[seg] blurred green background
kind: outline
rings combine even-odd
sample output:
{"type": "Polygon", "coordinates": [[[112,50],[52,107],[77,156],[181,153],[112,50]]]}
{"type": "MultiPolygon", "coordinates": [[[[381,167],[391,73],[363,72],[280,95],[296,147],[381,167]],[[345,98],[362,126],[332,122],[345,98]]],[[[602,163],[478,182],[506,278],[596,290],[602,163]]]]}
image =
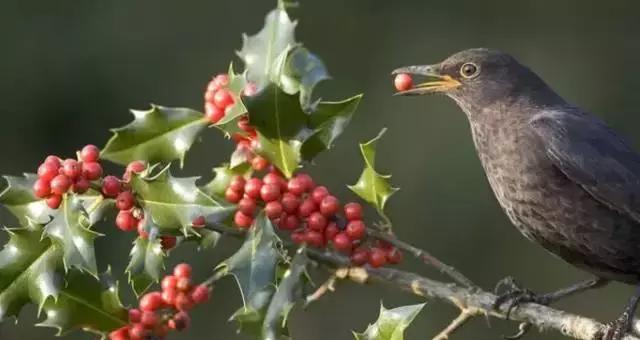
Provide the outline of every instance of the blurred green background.
{"type": "MultiPolygon", "coordinates": [[[[398,66],[435,62],[460,49],[483,46],[505,49],[535,70],[566,98],[597,114],[638,144],[640,136],[635,127],[638,122],[639,59],[640,5],[637,1],[429,1],[324,0],[303,2],[292,14],[300,20],[297,37],[324,60],[335,80],[321,84],[318,93],[327,99],[338,99],[364,91],[365,99],[351,126],[333,151],[322,155],[309,171],[345,200],[354,198],[344,186],[356,181],[362,166],[356,143],[374,136],[384,125],[390,129],[379,147],[379,168],[394,175],[394,183],[402,189],[388,204],[399,236],[433,252],[488,289],[504,276],[513,275],[534,291],[548,291],[589,277],[524,240],[502,214],[489,188],[473,148],[466,119],[453,102],[444,97],[394,98],[389,72],[398,66]]],[[[16,175],[24,171],[33,172],[46,154],[70,155],[87,142],[103,146],[110,135],[107,129],[129,122],[128,108],[146,108],[150,102],[171,106],[202,107],[202,91],[211,75],[225,70],[241,45],[241,32],[255,33],[262,25],[264,14],[274,6],[275,1],[224,0],[196,1],[69,1],[4,0],[0,4],[0,143],[3,147],[0,172],[16,175]]],[[[388,287],[362,287],[345,283],[337,291],[305,310],[294,312],[291,329],[295,340],[351,339],[350,329],[362,330],[376,317],[381,299],[389,307],[420,301],[388,287]]],[[[226,320],[242,301],[231,279],[218,285],[211,303],[194,311],[194,325],[186,334],[172,335],[174,339],[243,339],[226,320]]],[[[558,306],[605,321],[617,317],[631,291],[629,287],[615,284],[605,289],[567,300],[558,306]]],[[[189,154],[183,174],[210,176],[210,168],[226,159],[232,145],[212,130],[189,154]]],[[[98,229],[110,236],[96,241],[102,267],[111,262],[116,273],[126,265],[132,235],[121,235],[109,222],[98,229]]],[[[431,301],[410,329],[408,339],[430,339],[455,315],[456,309],[437,301],[431,301]]],[[[54,338],[54,330],[34,327],[36,307],[24,308],[19,325],[9,320],[0,325],[0,340],[54,338]]],[[[177,249],[168,265],[187,260],[197,268],[197,277],[205,277],[213,265],[229,254],[238,244],[233,242],[200,254],[190,249],[177,249]]],[[[453,339],[496,339],[517,329],[514,323],[478,318],[460,331],[453,339]]],[[[439,275],[409,260],[404,268],[435,277],[439,275]]],[[[528,339],[561,339],[558,334],[533,332],[528,339]]],[[[12,226],[13,219],[1,211],[0,222],[12,226]]],[[[122,284],[124,301],[133,302],[126,285],[122,284]]],[[[75,333],[69,339],[91,339],[90,335],[75,333]]]]}

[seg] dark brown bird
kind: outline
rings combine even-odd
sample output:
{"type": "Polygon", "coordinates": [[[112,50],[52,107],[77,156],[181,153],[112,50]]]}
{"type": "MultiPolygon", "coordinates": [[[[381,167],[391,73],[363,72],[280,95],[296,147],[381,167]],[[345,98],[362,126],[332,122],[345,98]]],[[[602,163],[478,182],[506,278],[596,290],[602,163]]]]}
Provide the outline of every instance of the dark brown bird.
{"type": "MultiPolygon", "coordinates": [[[[454,54],[441,63],[433,65],[403,67],[393,72],[428,76],[433,79],[399,95],[419,95],[431,93],[442,93],[453,99],[465,113],[470,124],[474,143],[492,190],[509,219],[524,236],[573,265],[593,274],[596,278],[550,294],[536,295],[526,290],[513,290],[501,296],[498,305],[510,302],[513,306],[523,302],[536,302],[546,304],[573,293],[601,286],[612,280],[638,286],[640,282],[640,155],[633,150],[628,142],[593,115],[567,102],[552,90],[540,77],[506,53],[489,49],[471,49],[454,54]]],[[[637,293],[631,300],[622,316],[602,330],[603,339],[620,339],[630,328],[639,298],[637,293]]]]}

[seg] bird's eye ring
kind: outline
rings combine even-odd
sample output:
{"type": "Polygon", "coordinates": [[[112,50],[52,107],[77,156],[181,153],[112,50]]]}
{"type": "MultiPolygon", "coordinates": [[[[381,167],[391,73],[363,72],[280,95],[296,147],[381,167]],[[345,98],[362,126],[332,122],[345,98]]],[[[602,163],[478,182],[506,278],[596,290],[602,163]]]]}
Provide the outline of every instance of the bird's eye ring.
{"type": "Polygon", "coordinates": [[[479,70],[478,66],[473,63],[466,63],[462,65],[460,69],[460,73],[463,77],[468,78],[472,78],[478,75],[479,71],[479,70]]]}

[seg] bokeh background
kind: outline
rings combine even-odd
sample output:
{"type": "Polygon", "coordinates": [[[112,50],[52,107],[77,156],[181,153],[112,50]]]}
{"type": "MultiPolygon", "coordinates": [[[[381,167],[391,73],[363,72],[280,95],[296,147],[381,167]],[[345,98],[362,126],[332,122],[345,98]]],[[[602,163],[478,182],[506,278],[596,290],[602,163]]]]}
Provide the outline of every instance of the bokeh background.
{"type": "MultiPolygon", "coordinates": [[[[640,70],[638,1],[443,1],[307,0],[292,15],[300,20],[297,38],[324,59],[334,79],[319,86],[319,92],[325,99],[340,99],[363,91],[365,98],[353,122],[332,152],[323,154],[309,171],[345,200],[354,198],[344,186],[355,181],[362,167],[356,143],[374,136],[384,126],[390,129],[379,147],[379,165],[402,190],[388,204],[398,235],[430,251],[454,265],[487,289],[503,277],[511,274],[536,291],[551,290],[589,277],[524,240],[504,217],[492,195],[474,151],[464,115],[445,97],[415,98],[392,98],[390,70],[403,65],[435,62],[460,49],[487,45],[509,51],[535,70],[566,98],[601,116],[638,145],[640,70]]],[[[212,74],[225,70],[241,44],[241,32],[255,33],[262,25],[264,15],[276,2],[249,0],[168,1],[164,0],[58,1],[5,0],[0,3],[0,173],[17,175],[24,171],[33,171],[46,154],[70,155],[87,142],[103,146],[110,135],[108,129],[129,122],[128,108],[146,108],[150,102],[171,106],[202,107],[202,90],[212,74]]],[[[380,300],[389,307],[418,302],[414,297],[387,287],[361,287],[345,282],[338,291],[305,310],[293,313],[292,330],[295,340],[351,339],[351,329],[362,330],[377,317],[380,300]]],[[[231,278],[218,286],[211,303],[194,311],[193,328],[173,339],[243,339],[226,320],[242,302],[231,278]]],[[[616,283],[601,291],[584,294],[559,304],[563,308],[603,320],[617,317],[632,289],[616,283]]],[[[212,129],[189,154],[183,174],[210,176],[211,168],[225,159],[232,146],[212,129]]],[[[119,234],[109,223],[98,228],[110,236],[96,241],[102,267],[111,262],[116,273],[125,268],[132,236],[119,234]]],[[[437,301],[431,301],[408,332],[408,339],[429,339],[455,315],[456,309],[437,301]]],[[[0,340],[53,339],[54,330],[34,327],[36,308],[24,308],[19,325],[9,320],[0,325],[0,340]]],[[[237,246],[234,242],[200,254],[190,249],[177,249],[168,265],[184,260],[193,263],[200,278],[237,246]]],[[[454,339],[496,339],[515,330],[516,324],[492,320],[490,325],[480,317],[461,330],[454,339]]],[[[409,260],[404,267],[436,278],[437,274],[409,260]]],[[[561,339],[556,333],[533,334],[528,339],[561,339]]],[[[2,210],[1,223],[11,227],[13,219],[2,210]]],[[[90,335],[75,333],[69,339],[91,339],[90,335]]],[[[123,300],[134,301],[123,283],[123,300]]]]}

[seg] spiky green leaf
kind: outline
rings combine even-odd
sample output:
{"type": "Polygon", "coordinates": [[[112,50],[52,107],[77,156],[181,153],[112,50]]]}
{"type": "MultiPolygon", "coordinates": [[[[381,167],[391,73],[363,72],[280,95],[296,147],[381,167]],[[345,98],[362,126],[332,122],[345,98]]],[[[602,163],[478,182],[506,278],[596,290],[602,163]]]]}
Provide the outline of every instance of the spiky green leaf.
{"type": "Polygon", "coordinates": [[[136,160],[142,160],[151,163],[162,162],[166,163],[176,160],[183,162],[186,152],[190,149],[199,133],[207,127],[208,123],[202,113],[187,108],[172,108],[154,105],[148,110],[144,111],[132,110],[134,121],[123,127],[112,130],[114,134],[102,151],[101,157],[119,164],[125,165],[136,160]]]}
{"type": "Polygon", "coordinates": [[[60,246],[64,254],[63,258],[65,269],[76,268],[80,270],[86,271],[97,277],[97,267],[95,253],[94,240],[101,235],[91,230],[91,220],[83,205],[83,202],[75,196],[65,195],[62,204],[51,222],[46,225],[45,230],[45,235],[53,240],[52,241],[60,246]]]}
{"type": "Polygon", "coordinates": [[[266,340],[277,340],[288,334],[287,327],[288,316],[291,310],[295,305],[303,296],[303,287],[306,268],[308,261],[305,248],[300,248],[293,259],[289,268],[284,274],[283,278],[278,287],[276,292],[271,301],[266,313],[263,325],[263,338],[266,340]]]}
{"type": "Polygon", "coordinates": [[[195,183],[198,178],[178,178],[171,176],[168,165],[153,176],[132,176],[131,186],[136,194],[138,203],[144,208],[146,214],[163,234],[170,233],[187,235],[192,231],[191,225],[193,220],[202,215],[209,221],[221,221],[231,214],[234,208],[216,200],[199,189],[195,183]]]}
{"type": "Polygon", "coordinates": [[[109,273],[102,274],[102,281],[76,270],[72,270],[66,277],[66,286],[61,290],[57,299],[48,299],[42,307],[47,318],[37,326],[52,327],[58,329],[58,335],[63,335],[73,330],[80,329],[96,333],[105,336],[109,331],[128,325],[128,311],[123,307],[118,295],[118,285],[109,279],[109,273]]]}
{"type": "Polygon", "coordinates": [[[313,88],[321,81],[331,78],[322,60],[305,48],[300,45],[295,45],[282,52],[275,62],[274,71],[272,75],[272,81],[280,86],[286,93],[291,94],[300,93],[300,102],[305,109],[311,109],[313,88]]]}
{"type": "Polygon", "coordinates": [[[128,276],[129,282],[133,289],[136,295],[140,295],[146,291],[154,282],[158,282],[161,274],[164,269],[164,259],[165,255],[162,249],[161,243],[159,238],[152,239],[139,237],[134,241],[134,245],[130,253],[131,258],[126,270],[128,276]]]}
{"type": "Polygon", "coordinates": [[[359,179],[356,184],[349,186],[349,188],[364,200],[373,205],[381,215],[388,220],[384,212],[384,208],[387,201],[398,189],[391,186],[390,182],[391,175],[382,175],[377,172],[375,168],[376,149],[376,145],[387,129],[383,129],[375,138],[365,143],[360,144],[360,149],[365,162],[365,167],[359,179]]]}
{"type": "Polygon", "coordinates": [[[369,326],[365,332],[361,333],[354,333],[355,339],[358,340],[403,340],[406,328],[412,323],[415,318],[426,304],[419,304],[415,305],[404,306],[389,310],[381,305],[380,315],[376,323],[369,326]]]}
{"type": "Polygon", "coordinates": [[[43,230],[41,225],[32,224],[29,228],[5,229],[9,236],[9,240],[0,253],[0,320],[13,316],[17,317],[20,311],[25,304],[32,302],[41,307],[49,298],[57,298],[62,285],[62,278],[59,272],[62,268],[62,249],[47,238],[43,238],[43,230]]]}
{"type": "Polygon", "coordinates": [[[251,36],[243,35],[243,45],[241,50],[237,52],[238,56],[244,61],[248,80],[256,83],[259,89],[265,87],[270,81],[271,75],[274,71],[274,63],[280,54],[284,51],[291,45],[295,44],[295,30],[297,23],[291,20],[283,5],[273,10],[266,16],[264,27],[255,35],[251,36]]]}
{"type": "Polygon", "coordinates": [[[55,212],[46,206],[45,201],[38,198],[33,194],[33,185],[37,179],[36,174],[25,174],[23,177],[9,176],[4,177],[7,182],[7,186],[0,194],[0,204],[4,205],[18,220],[21,225],[27,225],[29,219],[42,223],[46,223],[55,212]]]}

